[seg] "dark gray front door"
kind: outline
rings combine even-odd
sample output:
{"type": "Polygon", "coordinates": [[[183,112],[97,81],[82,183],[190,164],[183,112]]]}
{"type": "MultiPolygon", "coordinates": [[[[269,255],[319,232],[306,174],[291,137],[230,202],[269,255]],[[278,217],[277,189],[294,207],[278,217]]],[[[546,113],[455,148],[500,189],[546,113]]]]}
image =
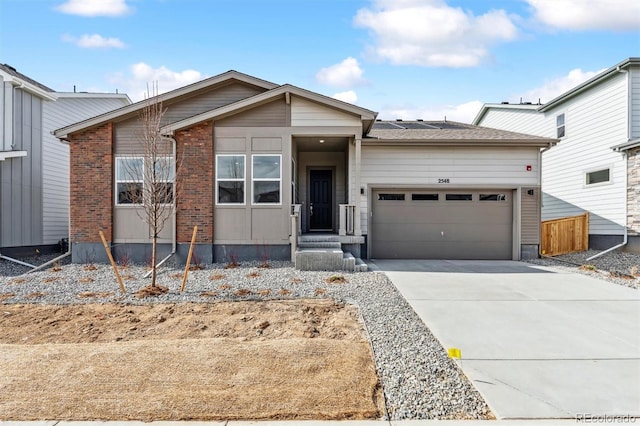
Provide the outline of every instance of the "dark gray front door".
{"type": "Polygon", "coordinates": [[[310,175],[309,218],[310,230],[332,230],[332,170],[311,170],[310,175]]]}

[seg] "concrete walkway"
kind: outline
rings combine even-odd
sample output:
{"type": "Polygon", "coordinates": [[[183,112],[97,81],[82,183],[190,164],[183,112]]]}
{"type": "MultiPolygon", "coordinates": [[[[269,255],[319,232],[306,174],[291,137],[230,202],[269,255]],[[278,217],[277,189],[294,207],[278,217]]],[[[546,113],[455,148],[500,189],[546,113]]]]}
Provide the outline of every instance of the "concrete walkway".
{"type": "Polygon", "coordinates": [[[484,397],[499,419],[574,418],[581,415],[640,416],[640,291],[585,276],[519,262],[494,261],[379,260],[371,263],[374,268],[384,271],[445,348],[460,348],[462,359],[457,362],[484,397]]]}

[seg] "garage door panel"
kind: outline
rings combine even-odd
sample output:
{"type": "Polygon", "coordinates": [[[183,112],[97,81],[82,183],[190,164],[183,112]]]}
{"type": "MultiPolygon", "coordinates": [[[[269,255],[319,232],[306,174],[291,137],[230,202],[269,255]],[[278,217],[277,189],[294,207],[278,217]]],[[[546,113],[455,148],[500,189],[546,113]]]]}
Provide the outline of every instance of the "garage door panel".
{"type": "Polygon", "coordinates": [[[418,259],[422,258],[445,259],[512,259],[512,202],[510,193],[495,195],[496,190],[476,190],[438,191],[438,200],[424,200],[411,199],[415,190],[396,190],[394,194],[405,194],[405,200],[388,200],[378,196],[379,191],[374,191],[372,225],[372,256],[379,258],[397,258],[418,259]],[[446,194],[458,194],[457,198],[467,198],[471,195],[472,200],[453,200],[457,195],[447,197],[446,194]]]}

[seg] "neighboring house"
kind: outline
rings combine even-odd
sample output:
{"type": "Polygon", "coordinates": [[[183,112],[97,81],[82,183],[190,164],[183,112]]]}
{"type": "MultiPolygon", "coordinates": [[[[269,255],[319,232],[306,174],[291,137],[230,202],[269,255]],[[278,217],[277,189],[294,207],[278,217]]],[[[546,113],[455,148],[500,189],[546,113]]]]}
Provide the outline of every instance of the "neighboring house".
{"type": "Polygon", "coordinates": [[[110,94],[58,93],[20,73],[10,66],[5,64],[0,66],[0,124],[1,135],[0,158],[0,251],[3,255],[20,254],[33,254],[36,248],[45,250],[59,247],[62,239],[68,238],[69,206],[69,152],[68,147],[50,133],[60,127],[131,103],[126,95],[110,94]]]}
{"type": "Polygon", "coordinates": [[[628,242],[626,249],[640,252],[640,58],[629,58],[543,105],[519,104],[485,104],[472,123],[476,125],[549,137],[560,138],[560,143],[542,154],[542,188],[543,192],[542,219],[548,220],[589,212],[589,248],[606,249],[628,242]]]}
{"type": "MultiPolygon", "coordinates": [[[[445,121],[379,121],[375,112],[290,85],[278,85],[233,71],[157,96],[167,110],[161,131],[169,145],[174,145],[182,169],[176,217],[160,235],[164,256],[177,244],[177,256],[184,260],[194,225],[198,227],[196,252],[203,262],[251,259],[294,259],[298,267],[306,269],[340,268],[343,255],[352,261],[341,264],[347,269],[354,269],[353,257],[394,258],[506,259],[537,256],[539,243],[540,149],[550,147],[557,140],[445,121]]],[[[149,231],[127,193],[133,186],[122,171],[140,159],[139,115],[146,102],[141,102],[57,130],[54,135],[70,144],[71,153],[71,238],[73,262],[106,259],[98,233],[102,229],[117,255],[146,260],[149,254],[149,231]]]]}

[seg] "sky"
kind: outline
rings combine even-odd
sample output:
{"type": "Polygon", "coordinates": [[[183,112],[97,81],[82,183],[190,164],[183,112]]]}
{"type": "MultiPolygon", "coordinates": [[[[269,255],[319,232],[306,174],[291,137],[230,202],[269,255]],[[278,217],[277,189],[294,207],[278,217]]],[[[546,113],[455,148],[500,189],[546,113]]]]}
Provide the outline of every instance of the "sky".
{"type": "Polygon", "coordinates": [[[0,63],[7,63],[22,73],[57,91],[126,92],[134,102],[143,99],[149,84],[156,83],[162,93],[233,69],[277,84],[290,84],[377,111],[381,119],[472,121],[484,103],[548,101],[626,58],[640,56],[640,2],[630,0],[111,0],[0,0],[0,63]]]}

